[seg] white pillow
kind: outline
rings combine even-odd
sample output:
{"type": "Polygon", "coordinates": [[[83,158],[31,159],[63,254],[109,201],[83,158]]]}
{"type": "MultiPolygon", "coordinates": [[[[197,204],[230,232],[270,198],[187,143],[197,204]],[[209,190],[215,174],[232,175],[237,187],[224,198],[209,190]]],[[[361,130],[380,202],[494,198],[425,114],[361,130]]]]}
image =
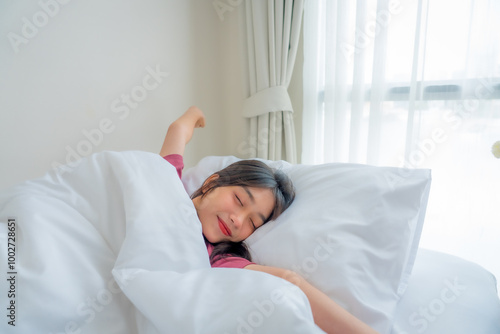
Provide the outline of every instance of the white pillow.
{"type": "MultiPolygon", "coordinates": [[[[424,219],[431,181],[430,170],[411,170],[399,168],[337,163],[318,165],[292,165],[283,161],[264,161],[273,167],[281,169],[290,176],[296,188],[296,198],[292,206],[275,221],[268,223],[259,229],[246,240],[254,261],[259,264],[287,268],[296,271],[346,309],[381,333],[389,333],[396,306],[408,283],[417,250],[424,219]]],[[[183,177],[184,186],[190,195],[209,175],[240,159],[228,156],[224,157],[208,157],[201,160],[196,166],[185,171],[183,177]]]]}

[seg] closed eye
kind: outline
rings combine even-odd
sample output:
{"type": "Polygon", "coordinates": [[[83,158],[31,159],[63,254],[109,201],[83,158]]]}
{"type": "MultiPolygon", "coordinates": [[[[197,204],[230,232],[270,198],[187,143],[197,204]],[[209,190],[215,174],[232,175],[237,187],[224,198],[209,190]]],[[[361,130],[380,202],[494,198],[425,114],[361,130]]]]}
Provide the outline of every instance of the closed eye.
{"type": "MultiPolygon", "coordinates": [[[[237,194],[236,193],[234,194],[236,199],[239,204],[239,205],[243,207],[244,206],[241,200],[237,194]]],[[[253,218],[249,218],[250,222],[251,225],[254,230],[254,232],[257,228],[252,219],[253,218]]]]}
{"type": "Polygon", "coordinates": [[[254,232],[257,228],[254,223],[252,219],[250,217],[250,221],[252,226],[254,230],[254,232]]]}
{"type": "Polygon", "coordinates": [[[235,196],[241,207],[242,205],[243,207],[243,204],[239,197],[235,194],[235,196]]]}

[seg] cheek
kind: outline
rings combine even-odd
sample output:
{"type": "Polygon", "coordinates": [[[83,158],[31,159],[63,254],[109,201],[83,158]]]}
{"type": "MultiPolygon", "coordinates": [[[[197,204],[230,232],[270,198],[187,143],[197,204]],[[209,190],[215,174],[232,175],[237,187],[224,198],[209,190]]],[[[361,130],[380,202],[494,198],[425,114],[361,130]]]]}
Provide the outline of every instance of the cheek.
{"type": "Polygon", "coordinates": [[[199,204],[198,209],[204,213],[210,211],[210,209],[214,207],[214,202],[215,204],[214,198],[215,198],[212,193],[209,193],[207,194],[201,198],[199,204]]]}
{"type": "Polygon", "coordinates": [[[249,237],[254,231],[252,230],[254,229],[247,228],[242,234],[242,241],[249,237]]]}
{"type": "Polygon", "coordinates": [[[239,237],[243,240],[244,240],[254,233],[256,230],[248,223],[246,223],[240,231],[240,233],[239,237]]]}
{"type": "Polygon", "coordinates": [[[203,224],[204,224],[210,221],[217,215],[224,215],[230,213],[232,202],[231,197],[223,193],[213,191],[202,198],[197,208],[199,218],[203,224]]]}
{"type": "Polygon", "coordinates": [[[210,220],[210,216],[212,215],[212,210],[213,204],[212,206],[210,199],[207,197],[205,197],[201,199],[196,207],[198,217],[204,229],[207,228],[207,225],[210,220]]]}
{"type": "Polygon", "coordinates": [[[218,211],[229,211],[232,207],[234,205],[234,201],[232,193],[224,192],[220,192],[216,194],[213,195],[216,195],[211,198],[211,202],[210,204],[212,209],[218,211]]]}
{"type": "Polygon", "coordinates": [[[209,202],[211,206],[219,206],[222,204],[227,203],[230,199],[231,198],[230,193],[221,188],[217,188],[205,195],[206,202],[209,202]]]}

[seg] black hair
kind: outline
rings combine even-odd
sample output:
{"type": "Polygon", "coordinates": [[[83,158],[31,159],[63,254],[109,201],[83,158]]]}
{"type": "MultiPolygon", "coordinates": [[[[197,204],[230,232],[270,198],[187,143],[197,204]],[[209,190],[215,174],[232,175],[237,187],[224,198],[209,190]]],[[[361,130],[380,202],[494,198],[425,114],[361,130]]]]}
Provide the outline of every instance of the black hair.
{"type": "MultiPolygon", "coordinates": [[[[266,163],[258,160],[240,160],[215,173],[218,177],[209,179],[196,191],[191,196],[192,199],[200,196],[204,196],[215,188],[227,186],[239,186],[270,189],[275,199],[275,205],[271,214],[264,222],[265,223],[275,219],[291,205],[295,197],[295,189],[289,177],[283,171],[269,167],[266,163]]],[[[214,247],[209,260],[212,264],[221,258],[232,256],[241,257],[251,261],[251,257],[247,247],[243,242],[235,242],[225,241],[213,245],[214,247]]]]}

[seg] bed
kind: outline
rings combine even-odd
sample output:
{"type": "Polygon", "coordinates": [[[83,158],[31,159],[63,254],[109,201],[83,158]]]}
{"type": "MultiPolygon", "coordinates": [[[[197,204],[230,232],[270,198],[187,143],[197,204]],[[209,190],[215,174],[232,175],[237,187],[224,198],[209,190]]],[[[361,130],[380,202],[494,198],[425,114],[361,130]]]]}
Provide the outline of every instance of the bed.
{"type": "MultiPolygon", "coordinates": [[[[196,212],[188,195],[210,174],[239,159],[235,157],[207,157],[185,172],[181,181],[172,166],[156,154],[138,151],[96,153],[81,160],[50,171],[43,177],[25,182],[0,193],[0,259],[4,278],[0,282],[2,318],[1,333],[300,333],[323,333],[314,323],[307,297],[291,283],[264,273],[228,268],[211,268],[196,212]]],[[[418,248],[431,181],[430,171],[348,164],[292,165],[282,161],[265,161],[272,166],[281,169],[292,178],[297,190],[296,201],[282,216],[259,229],[247,240],[254,262],[295,270],[345,308],[381,333],[500,333],[500,304],[493,275],[476,265],[451,256],[418,248]]]]}

